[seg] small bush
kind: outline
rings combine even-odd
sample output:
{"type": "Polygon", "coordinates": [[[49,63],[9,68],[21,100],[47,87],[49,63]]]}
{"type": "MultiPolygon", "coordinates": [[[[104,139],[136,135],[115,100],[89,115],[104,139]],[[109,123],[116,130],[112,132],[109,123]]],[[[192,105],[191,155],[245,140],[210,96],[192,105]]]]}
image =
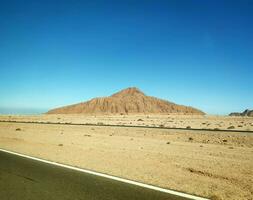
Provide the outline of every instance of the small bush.
{"type": "Polygon", "coordinates": [[[63,146],[63,144],[58,144],[58,146],[63,146]]]}
{"type": "Polygon", "coordinates": [[[193,141],[193,138],[191,137],[188,138],[189,141],[193,141]]]}
{"type": "Polygon", "coordinates": [[[232,126],[230,126],[226,129],[234,129],[236,127],[232,126]]]}
{"type": "Polygon", "coordinates": [[[213,195],[209,197],[211,200],[220,200],[222,199],[218,197],[220,196],[214,195],[213,195]]]}
{"type": "Polygon", "coordinates": [[[169,140],[166,144],[170,144],[169,140]]]}
{"type": "Polygon", "coordinates": [[[188,126],[185,128],[190,129],[191,129],[191,126],[188,126]]]}
{"type": "Polygon", "coordinates": [[[98,122],[97,125],[104,125],[104,123],[102,122],[98,122]]]}
{"type": "Polygon", "coordinates": [[[136,121],[143,121],[143,119],[139,119],[136,121]]]}
{"type": "Polygon", "coordinates": [[[16,131],[21,131],[21,128],[16,128],[16,131]]]}

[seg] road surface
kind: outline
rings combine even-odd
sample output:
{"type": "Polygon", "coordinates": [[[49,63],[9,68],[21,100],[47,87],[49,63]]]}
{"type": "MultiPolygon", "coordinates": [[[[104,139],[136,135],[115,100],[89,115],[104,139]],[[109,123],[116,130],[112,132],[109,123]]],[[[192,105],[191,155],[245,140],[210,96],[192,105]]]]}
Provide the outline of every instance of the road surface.
{"type": "MultiPolygon", "coordinates": [[[[17,155],[0,150],[0,200],[51,200],[49,199],[57,200],[138,200],[184,200],[191,199],[193,198],[179,197],[168,193],[155,190],[128,183],[83,172],[47,163],[42,162],[17,155]]],[[[196,197],[196,199],[202,199],[197,197],[196,197]]]]}

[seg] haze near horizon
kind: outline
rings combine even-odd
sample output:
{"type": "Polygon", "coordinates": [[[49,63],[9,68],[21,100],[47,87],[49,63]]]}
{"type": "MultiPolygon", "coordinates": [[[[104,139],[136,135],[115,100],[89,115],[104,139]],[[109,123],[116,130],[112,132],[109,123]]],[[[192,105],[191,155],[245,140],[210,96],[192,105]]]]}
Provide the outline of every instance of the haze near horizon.
{"type": "Polygon", "coordinates": [[[253,13],[253,2],[245,0],[241,1],[122,1],[16,1],[0,1],[0,114],[35,114],[45,112],[53,108],[85,101],[95,97],[108,96],[118,91],[128,87],[136,86],[148,95],[153,96],[183,105],[191,106],[202,110],[208,114],[227,114],[231,112],[240,112],[248,108],[253,109],[252,77],[253,71],[253,61],[252,57],[253,47],[253,13]]]}

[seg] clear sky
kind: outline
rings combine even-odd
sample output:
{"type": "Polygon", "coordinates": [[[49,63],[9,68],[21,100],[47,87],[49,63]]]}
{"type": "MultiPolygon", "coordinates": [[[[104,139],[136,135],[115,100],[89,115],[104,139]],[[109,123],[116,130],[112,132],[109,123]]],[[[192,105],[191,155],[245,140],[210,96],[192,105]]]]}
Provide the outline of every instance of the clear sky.
{"type": "Polygon", "coordinates": [[[230,0],[225,1],[219,0],[168,0],[161,1],[137,0],[113,1],[41,0],[24,1],[0,0],[0,113],[35,113],[47,111],[47,109],[88,100],[93,97],[102,96],[107,96],[121,89],[131,86],[136,86],[149,95],[165,99],[181,104],[197,107],[210,114],[226,114],[233,111],[241,111],[247,108],[253,109],[253,1],[240,0],[236,1],[230,0]]]}

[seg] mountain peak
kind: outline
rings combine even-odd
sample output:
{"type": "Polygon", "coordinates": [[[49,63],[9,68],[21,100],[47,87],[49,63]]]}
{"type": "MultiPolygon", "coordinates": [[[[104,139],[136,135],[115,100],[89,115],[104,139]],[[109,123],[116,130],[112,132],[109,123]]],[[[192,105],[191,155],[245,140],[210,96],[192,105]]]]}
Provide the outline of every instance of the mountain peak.
{"type": "Polygon", "coordinates": [[[124,89],[110,96],[113,97],[120,97],[131,96],[140,95],[145,96],[145,95],[141,90],[136,87],[131,87],[124,89]]]}
{"type": "Polygon", "coordinates": [[[138,114],[148,114],[146,113],[155,114],[166,114],[170,113],[189,114],[198,114],[203,115],[204,113],[197,109],[191,107],[180,105],[175,104],[168,101],[145,95],[141,90],[135,87],[129,87],[118,92],[108,97],[98,98],[94,98],[89,101],[67,106],[54,109],[47,112],[49,114],[138,114]]]}

